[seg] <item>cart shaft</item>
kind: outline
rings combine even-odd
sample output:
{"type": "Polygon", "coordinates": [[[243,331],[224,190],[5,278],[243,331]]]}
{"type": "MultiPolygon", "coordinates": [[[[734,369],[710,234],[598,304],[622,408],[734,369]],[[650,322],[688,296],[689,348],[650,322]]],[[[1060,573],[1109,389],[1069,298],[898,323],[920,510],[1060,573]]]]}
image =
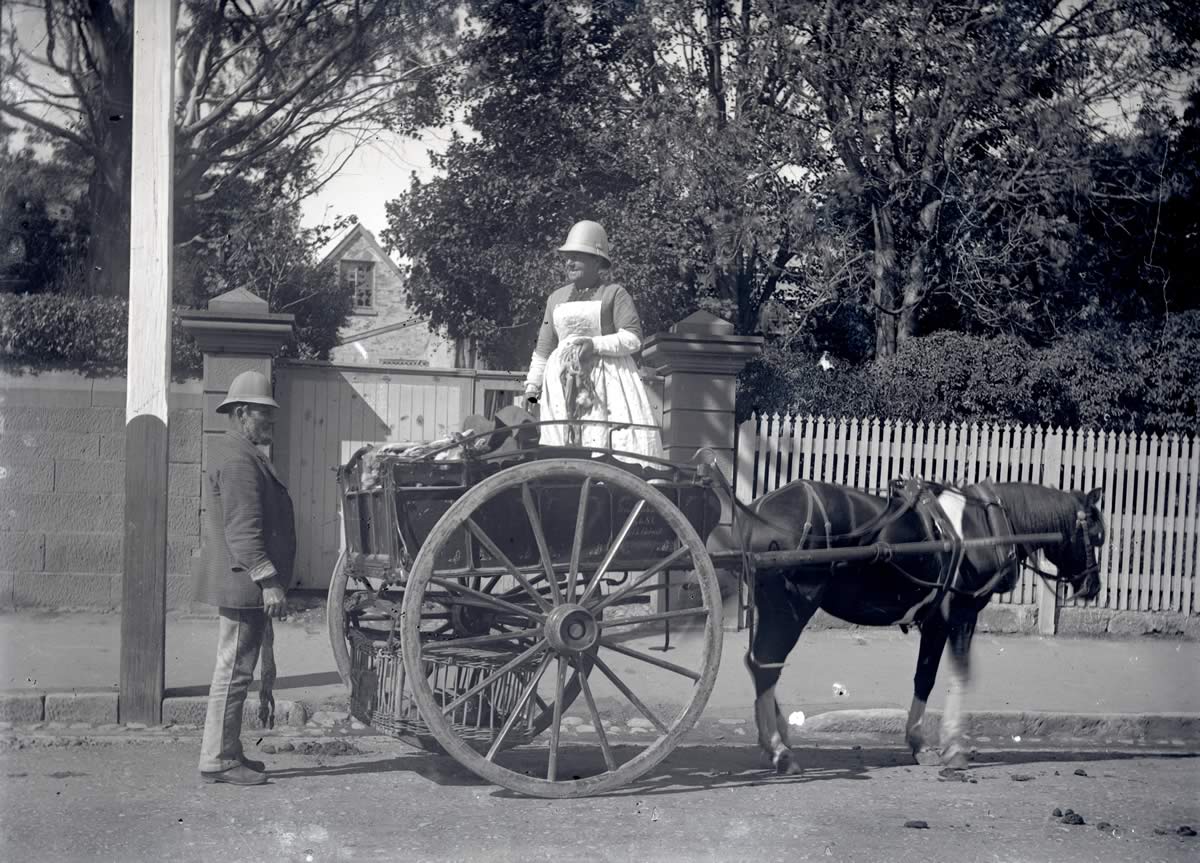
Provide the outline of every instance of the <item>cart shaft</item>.
{"type": "MultiPolygon", "coordinates": [[[[938,540],[907,543],[878,543],[862,546],[804,549],[752,553],[750,557],[757,567],[764,568],[856,561],[885,560],[891,557],[949,553],[958,547],[966,549],[1002,545],[1040,545],[1063,542],[1063,535],[1057,532],[958,540],[938,540]]],[[[715,566],[726,569],[741,567],[742,554],[738,552],[718,552],[711,555],[715,566]]]]}

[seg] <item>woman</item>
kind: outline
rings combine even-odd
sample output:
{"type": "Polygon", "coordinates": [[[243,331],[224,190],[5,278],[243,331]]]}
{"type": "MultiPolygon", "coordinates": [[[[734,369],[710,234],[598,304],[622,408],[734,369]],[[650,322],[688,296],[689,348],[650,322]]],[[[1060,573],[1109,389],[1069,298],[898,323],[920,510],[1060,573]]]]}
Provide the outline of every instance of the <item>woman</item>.
{"type": "Polygon", "coordinates": [[[633,301],[623,287],[607,280],[611,263],[606,232],[599,223],[583,220],[572,227],[564,244],[557,250],[565,255],[568,284],[554,291],[549,298],[525,384],[525,397],[541,401],[541,420],[579,420],[581,424],[541,426],[541,444],[554,446],[579,445],[612,449],[661,458],[662,450],[657,424],[633,358],[642,345],[641,324],[633,301]],[[596,421],[647,426],[616,429],[596,421]]]}

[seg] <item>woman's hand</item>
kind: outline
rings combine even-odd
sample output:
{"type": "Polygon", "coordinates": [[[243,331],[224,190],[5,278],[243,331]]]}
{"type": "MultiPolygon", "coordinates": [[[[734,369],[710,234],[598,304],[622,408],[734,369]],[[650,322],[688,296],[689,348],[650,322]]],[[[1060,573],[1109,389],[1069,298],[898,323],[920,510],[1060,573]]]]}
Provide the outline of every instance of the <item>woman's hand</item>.
{"type": "Polygon", "coordinates": [[[584,336],[577,339],[580,344],[580,361],[585,363],[590,361],[595,353],[595,345],[592,338],[584,336]]]}

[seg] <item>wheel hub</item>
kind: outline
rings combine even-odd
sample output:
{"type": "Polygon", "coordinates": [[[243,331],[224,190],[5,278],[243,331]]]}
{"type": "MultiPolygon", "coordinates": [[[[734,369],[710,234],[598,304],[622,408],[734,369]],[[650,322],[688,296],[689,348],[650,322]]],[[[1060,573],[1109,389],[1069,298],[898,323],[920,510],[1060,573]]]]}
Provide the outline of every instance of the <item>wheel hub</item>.
{"type": "Polygon", "coordinates": [[[599,639],[599,627],[593,614],[578,604],[564,604],[555,607],[547,617],[545,625],[545,634],[552,648],[559,653],[579,653],[590,649],[595,646],[599,639]]]}

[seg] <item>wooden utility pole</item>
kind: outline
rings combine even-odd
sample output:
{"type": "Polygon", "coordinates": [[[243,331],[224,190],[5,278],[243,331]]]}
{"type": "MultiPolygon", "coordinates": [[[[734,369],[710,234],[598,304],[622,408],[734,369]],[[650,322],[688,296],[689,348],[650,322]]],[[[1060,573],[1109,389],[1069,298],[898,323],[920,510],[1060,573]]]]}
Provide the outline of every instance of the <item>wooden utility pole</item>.
{"type": "Polygon", "coordinates": [[[125,461],[125,520],[123,561],[119,720],[159,724],[165,681],[165,619],[168,486],[168,392],[171,360],[172,230],[174,131],[173,71],[176,3],[153,0],[134,5],[134,32],[129,311],[125,461]]]}

